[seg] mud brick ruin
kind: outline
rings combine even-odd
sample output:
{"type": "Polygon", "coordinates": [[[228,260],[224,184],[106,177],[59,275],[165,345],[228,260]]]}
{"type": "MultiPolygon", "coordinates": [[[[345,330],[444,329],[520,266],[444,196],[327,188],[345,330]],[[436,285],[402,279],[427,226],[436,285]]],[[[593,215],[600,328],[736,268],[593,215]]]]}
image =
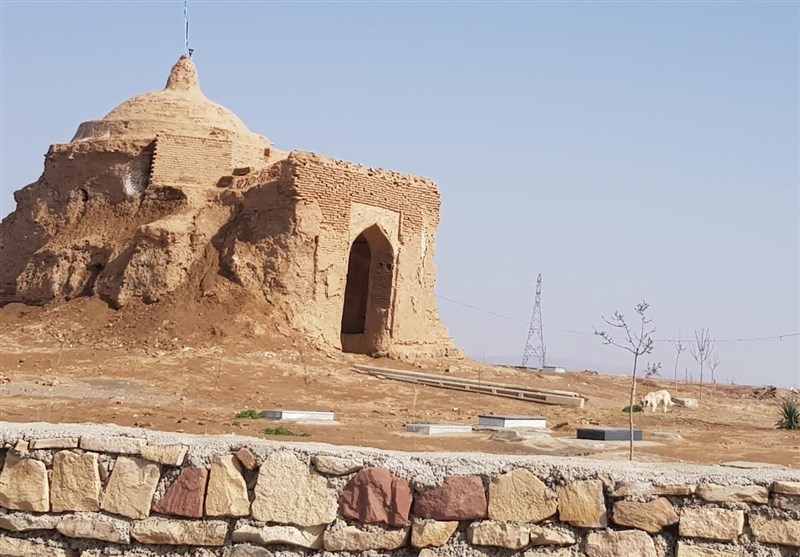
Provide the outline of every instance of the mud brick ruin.
{"type": "Polygon", "coordinates": [[[0,303],[42,304],[95,295],[116,309],[133,302],[156,303],[178,291],[192,291],[198,296],[207,294],[209,276],[220,277],[264,305],[264,318],[322,344],[355,353],[442,356],[454,347],[439,318],[434,293],[434,255],[441,197],[435,183],[428,179],[358,165],[305,152],[276,150],[265,137],[252,133],[234,113],[206,98],[201,91],[193,59],[184,56],[174,65],[164,90],[129,98],[101,120],[82,123],[71,142],[50,146],[41,178],[16,193],[17,209],[0,224],[0,303]]]}

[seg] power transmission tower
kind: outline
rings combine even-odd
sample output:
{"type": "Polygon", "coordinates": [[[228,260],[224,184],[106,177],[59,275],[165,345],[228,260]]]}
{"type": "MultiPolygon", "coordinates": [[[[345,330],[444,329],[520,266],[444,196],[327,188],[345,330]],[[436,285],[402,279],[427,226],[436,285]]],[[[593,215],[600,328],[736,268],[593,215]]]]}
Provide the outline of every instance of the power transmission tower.
{"type": "Polygon", "coordinates": [[[538,360],[540,370],[545,367],[546,350],[544,344],[542,320],[541,305],[542,277],[539,273],[536,284],[535,301],[522,362],[522,367],[526,367],[529,360],[534,357],[538,360]],[[534,342],[538,342],[537,346],[532,345],[534,342]]]}

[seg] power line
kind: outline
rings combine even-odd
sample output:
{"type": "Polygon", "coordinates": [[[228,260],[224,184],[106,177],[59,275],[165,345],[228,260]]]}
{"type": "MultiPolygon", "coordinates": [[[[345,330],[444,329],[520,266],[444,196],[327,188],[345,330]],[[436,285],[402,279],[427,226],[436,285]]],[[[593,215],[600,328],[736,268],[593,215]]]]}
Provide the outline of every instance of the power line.
{"type": "MultiPolygon", "coordinates": [[[[489,310],[484,309],[474,305],[465,303],[442,295],[437,295],[437,297],[451,303],[483,313],[504,319],[510,321],[530,325],[530,322],[489,310]]],[[[714,339],[718,343],[727,343],[748,342],[772,340],[781,340],[792,337],[800,336],[800,332],[792,332],[778,335],[766,336],[740,337],[724,339],[714,339]]],[[[545,328],[581,335],[590,336],[594,336],[593,332],[580,331],[566,328],[551,326],[545,328]]],[[[678,342],[674,339],[657,338],[653,341],[672,343],[678,342]]]]}
{"type": "MultiPolygon", "coordinates": [[[[755,337],[740,337],[728,339],[713,339],[715,343],[724,342],[743,342],[767,340],[782,340],[789,337],[800,336],[800,332],[794,332],[792,333],[787,333],[779,335],[755,337]]],[[[676,343],[678,341],[674,339],[653,339],[662,342],[676,343]]],[[[688,342],[685,338],[682,342],[688,342]]]]}
{"type": "Polygon", "coordinates": [[[462,302],[456,300],[442,295],[437,295],[437,297],[444,300],[460,306],[475,310],[476,311],[491,315],[511,321],[525,324],[529,324],[529,321],[519,319],[505,315],[492,311],[483,309],[476,306],[472,305],[462,302]]]}

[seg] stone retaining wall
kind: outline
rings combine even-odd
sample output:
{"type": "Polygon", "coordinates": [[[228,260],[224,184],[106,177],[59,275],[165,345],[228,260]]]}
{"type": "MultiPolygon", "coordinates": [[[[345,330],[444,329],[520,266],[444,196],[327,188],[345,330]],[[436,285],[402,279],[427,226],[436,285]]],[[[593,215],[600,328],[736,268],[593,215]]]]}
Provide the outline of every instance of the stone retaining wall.
{"type": "Polygon", "coordinates": [[[486,556],[615,557],[722,557],[767,556],[800,557],[800,472],[620,463],[561,458],[497,456],[473,453],[402,453],[304,443],[277,443],[237,436],[203,437],[99,426],[0,423],[0,556],[60,557],[141,556],[191,556],[260,557],[305,555],[486,556]]]}

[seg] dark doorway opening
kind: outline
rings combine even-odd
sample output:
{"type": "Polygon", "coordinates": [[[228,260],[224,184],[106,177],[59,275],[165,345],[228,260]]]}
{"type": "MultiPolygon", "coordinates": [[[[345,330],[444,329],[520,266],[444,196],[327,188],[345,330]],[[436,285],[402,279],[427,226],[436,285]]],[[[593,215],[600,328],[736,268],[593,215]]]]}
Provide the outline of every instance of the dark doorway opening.
{"type": "Polygon", "coordinates": [[[341,328],[342,334],[361,334],[365,333],[368,300],[371,257],[371,252],[369,244],[363,234],[360,234],[353,243],[350,251],[341,328]]]}
{"type": "Polygon", "coordinates": [[[385,350],[389,344],[391,335],[391,313],[393,294],[394,264],[394,253],[391,244],[382,229],[376,224],[367,228],[355,238],[350,248],[342,314],[341,331],[342,349],[347,352],[373,354],[385,350]]]}

